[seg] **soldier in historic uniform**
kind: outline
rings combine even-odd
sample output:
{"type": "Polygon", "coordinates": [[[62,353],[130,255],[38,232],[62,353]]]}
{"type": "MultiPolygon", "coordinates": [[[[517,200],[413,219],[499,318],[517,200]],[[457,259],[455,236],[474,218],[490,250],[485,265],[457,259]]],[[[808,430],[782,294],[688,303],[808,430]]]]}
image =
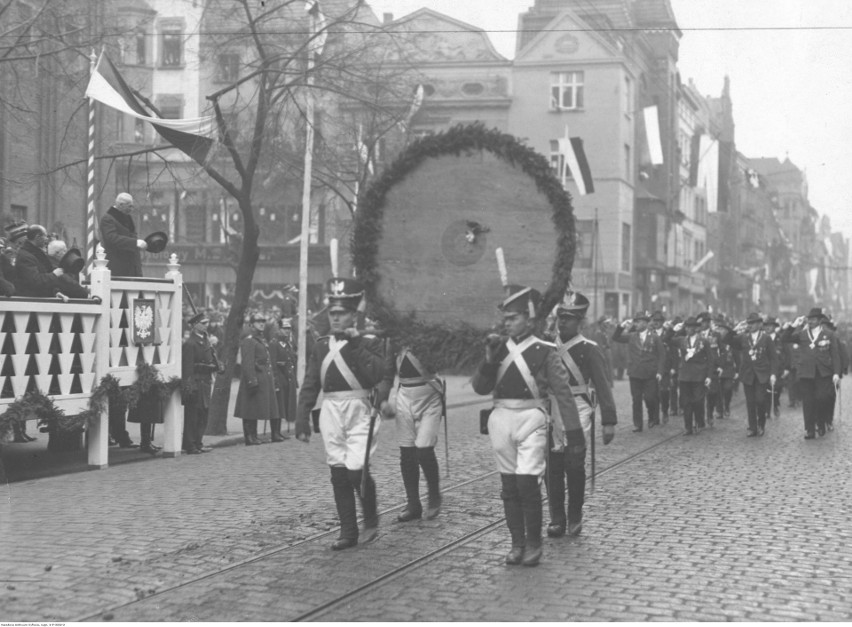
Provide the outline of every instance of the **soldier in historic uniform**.
{"type": "Polygon", "coordinates": [[[198,312],[187,320],[191,330],[189,337],[182,345],[182,368],[184,417],[183,450],[188,454],[197,454],[211,452],[212,448],[203,446],[202,441],[207,425],[209,407],[212,392],[213,374],[219,372],[220,366],[208,336],[209,317],[204,312],[198,312]]]}
{"type": "Polygon", "coordinates": [[[748,437],[763,435],[769,410],[769,388],[777,381],[778,359],[774,343],[762,329],[763,321],[759,314],[751,313],[744,322],[739,323],[732,332],[724,338],[724,342],[741,352],[739,380],[742,384],[746,400],[748,419],[748,437]]]}
{"type": "Polygon", "coordinates": [[[785,323],[781,336],[781,342],[799,344],[800,360],[798,376],[802,400],[804,424],[806,432],[805,439],[814,439],[817,431],[821,437],[826,434],[826,424],[830,416],[835,386],[839,385],[842,366],[838,342],[833,332],[821,328],[825,315],[820,308],[812,308],[806,317],[800,316],[790,325],[785,323]]]}
{"type": "Polygon", "coordinates": [[[268,329],[272,337],[270,341],[270,357],[273,363],[273,370],[279,415],[279,419],[270,422],[273,442],[279,442],[289,439],[289,435],[281,431],[282,420],[288,422],[288,432],[290,423],[295,421],[296,415],[297,387],[296,366],[296,352],[292,345],[292,323],[290,319],[281,318],[276,325],[272,325],[268,329]]]}
{"type": "Polygon", "coordinates": [[[652,428],[659,425],[659,398],[658,387],[663,375],[666,362],[666,350],[662,339],[648,328],[650,318],[646,312],[638,312],[632,320],[626,320],[617,327],[612,338],[614,342],[628,344],[629,350],[629,363],[628,370],[632,399],[634,432],[641,432],[643,428],[643,400],[648,412],[648,427],[652,428]]]}
{"type": "MultiPolygon", "coordinates": [[[[556,309],[558,332],[556,339],[556,350],[567,371],[570,386],[584,432],[584,438],[587,443],[591,442],[592,423],[596,407],[600,408],[604,445],[609,444],[614,437],[617,414],[608,376],[606,361],[600,347],[579,332],[580,325],[585,317],[589,306],[589,301],[582,293],[567,293],[556,309]]],[[[558,434],[549,444],[549,462],[545,478],[548,491],[551,521],[546,530],[549,537],[562,537],[567,530],[570,537],[581,533],[586,479],[585,462],[568,464],[564,448],[561,444],[561,420],[557,403],[552,409],[554,424],[553,434],[558,434]],[[565,505],[565,491],[566,481],[568,489],[567,519],[565,505]]]]}
{"type": "Polygon", "coordinates": [[[358,280],[346,278],[333,278],[328,283],[328,315],[331,335],[318,338],[312,349],[298,403],[296,430],[297,438],[306,443],[310,438],[309,416],[321,391],[323,396],[319,422],[341,527],[340,536],[332,545],[333,550],[346,549],[375,539],[378,533],[378,518],[375,483],[369,473],[363,478],[365,457],[369,440],[371,453],[375,448],[380,420],[370,402],[371,390],[385,379],[387,367],[382,343],[362,337],[356,326],[358,305],[363,297],[363,286],[358,280]],[[364,517],[364,528],[358,531],[355,494],[360,495],[364,517]]]}
{"type": "Polygon", "coordinates": [[[512,539],[512,549],[505,559],[508,565],[537,566],[542,556],[542,506],[540,482],[546,468],[547,434],[547,397],[551,394],[561,416],[563,431],[562,442],[568,467],[581,467],[585,461],[585,439],[566,370],[551,344],[541,341],[535,334],[535,322],[541,298],[540,292],[528,287],[510,285],[506,287],[508,295],[500,306],[504,329],[508,338],[494,334],[489,334],[485,358],[472,379],[473,389],[479,394],[493,394],[494,407],[488,420],[488,430],[502,482],[502,496],[507,525],[512,539]]]}
{"type": "Polygon", "coordinates": [[[242,419],[245,442],[247,446],[262,444],[258,437],[258,421],[278,420],[279,416],[271,363],[268,346],[264,336],[264,330],[266,319],[263,314],[255,313],[250,316],[250,334],[243,338],[240,345],[241,375],[236,402],[235,416],[242,419]]]}
{"type": "Polygon", "coordinates": [[[428,498],[425,516],[428,520],[438,516],[442,502],[439,478],[439,469],[435,449],[445,408],[444,389],[441,379],[403,341],[402,347],[396,353],[396,358],[389,360],[389,373],[385,380],[393,383],[388,402],[382,405],[385,414],[389,417],[396,416],[400,452],[400,465],[407,503],[405,508],[397,517],[398,522],[407,522],[422,518],[423,512],[419,489],[421,468],[426,479],[428,498]]]}
{"type": "Polygon", "coordinates": [[[664,326],[666,322],[665,314],[661,311],[657,309],[651,316],[649,328],[664,341],[665,359],[665,364],[662,370],[662,376],[659,382],[659,394],[660,412],[663,424],[667,424],[669,415],[670,393],[672,384],[671,369],[669,368],[672,358],[671,352],[665,341],[667,330],[664,326]]]}
{"type": "Polygon", "coordinates": [[[739,376],[739,355],[732,347],[723,341],[726,336],[733,331],[733,327],[723,316],[719,316],[715,323],[716,329],[719,336],[718,351],[715,367],[719,378],[720,390],[718,413],[718,418],[728,418],[730,414],[730,405],[734,389],[734,384],[739,376]]]}
{"type": "Polygon", "coordinates": [[[680,399],[684,419],[685,435],[699,434],[705,425],[705,396],[711,384],[711,374],[715,363],[709,340],[699,332],[700,324],[696,318],[690,317],[682,325],[678,324],[674,330],[677,334],[685,330],[686,336],[671,336],[669,340],[670,347],[677,352],[679,365],[678,369],[679,373],[680,399]]]}

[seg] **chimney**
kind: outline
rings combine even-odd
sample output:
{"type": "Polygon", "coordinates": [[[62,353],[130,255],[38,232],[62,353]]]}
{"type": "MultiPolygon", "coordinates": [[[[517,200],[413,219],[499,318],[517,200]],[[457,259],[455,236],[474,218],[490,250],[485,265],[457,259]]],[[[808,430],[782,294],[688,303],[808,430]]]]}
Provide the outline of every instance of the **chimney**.
{"type": "Polygon", "coordinates": [[[386,12],[384,13],[383,14],[383,22],[384,24],[388,24],[394,21],[393,13],[386,12]]]}

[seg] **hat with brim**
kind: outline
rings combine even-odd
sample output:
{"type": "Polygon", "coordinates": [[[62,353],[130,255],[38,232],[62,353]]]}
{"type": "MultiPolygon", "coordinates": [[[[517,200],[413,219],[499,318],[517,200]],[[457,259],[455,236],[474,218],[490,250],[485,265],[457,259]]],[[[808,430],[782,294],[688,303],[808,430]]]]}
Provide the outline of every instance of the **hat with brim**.
{"type": "Polygon", "coordinates": [[[76,274],[81,272],[85,266],[85,262],[79,249],[75,248],[71,248],[64,254],[59,263],[59,267],[65,272],[71,274],[76,274]]]}
{"type": "Polygon", "coordinates": [[[189,325],[193,326],[203,321],[210,323],[209,322],[209,318],[204,312],[199,312],[189,318],[188,323],[189,325]]]}
{"type": "Polygon", "coordinates": [[[168,242],[168,235],[164,232],[154,232],[147,236],[144,241],[147,243],[147,251],[151,253],[158,253],[164,250],[168,242]]]}
{"type": "Polygon", "coordinates": [[[711,316],[709,312],[700,312],[695,318],[698,323],[700,323],[705,321],[709,322],[711,320],[711,316]]]}
{"type": "Polygon", "coordinates": [[[654,311],[651,317],[651,321],[657,321],[664,322],[666,318],[662,311],[654,311]]]}
{"type": "Polygon", "coordinates": [[[769,316],[764,320],[763,324],[766,326],[770,326],[779,327],[780,325],[776,318],[772,317],[773,316],[769,316]]]}
{"type": "Polygon", "coordinates": [[[700,325],[699,320],[695,317],[688,317],[684,323],[684,327],[696,327],[700,325]]]}
{"type": "Polygon", "coordinates": [[[650,321],[650,317],[647,311],[639,311],[633,316],[633,320],[635,321],[639,320],[650,321]]]}
{"type": "Polygon", "coordinates": [[[817,318],[822,319],[826,318],[825,314],[822,309],[818,308],[812,308],[808,314],[806,318],[817,318]]]}
{"type": "Polygon", "coordinates": [[[266,318],[263,314],[259,313],[253,313],[249,318],[249,322],[252,324],[258,322],[266,322],[266,318]]]}
{"type": "Polygon", "coordinates": [[[748,324],[757,323],[762,323],[763,321],[762,317],[758,314],[753,312],[749,314],[746,320],[747,325],[748,324]]]}
{"type": "Polygon", "coordinates": [[[561,318],[573,318],[580,319],[585,317],[590,304],[589,300],[582,293],[570,291],[565,293],[562,300],[556,307],[556,315],[561,318]]]}
{"type": "Polygon", "coordinates": [[[14,242],[19,239],[26,236],[29,226],[26,222],[20,221],[6,226],[5,229],[8,234],[9,241],[14,242]]]}

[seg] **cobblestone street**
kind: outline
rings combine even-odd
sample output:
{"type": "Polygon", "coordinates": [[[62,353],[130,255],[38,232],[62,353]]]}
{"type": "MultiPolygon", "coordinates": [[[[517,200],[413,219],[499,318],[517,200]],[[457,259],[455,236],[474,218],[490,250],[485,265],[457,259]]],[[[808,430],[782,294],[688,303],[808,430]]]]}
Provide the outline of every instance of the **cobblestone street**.
{"type": "MultiPolygon", "coordinates": [[[[374,467],[383,517],[378,541],[340,554],[327,549],[336,532],[336,516],[321,441],[315,436],[308,447],[292,440],[279,445],[219,447],[210,455],[164,459],[8,484],[0,518],[0,616],[7,621],[66,620],[292,620],[471,533],[469,539],[308,618],[322,620],[681,620],[849,620],[852,616],[852,533],[848,525],[852,495],[846,478],[852,465],[847,418],[822,440],[804,441],[800,410],[783,408],[781,419],[771,419],[764,438],[746,438],[741,393],[731,417],[695,437],[681,437],[680,417],[657,429],[632,434],[627,381],[616,382],[619,424],[613,445],[597,447],[599,472],[658,443],[658,447],[597,477],[595,494],[588,495],[582,536],[545,541],[545,558],[539,568],[507,568],[502,562],[510,543],[503,523],[477,534],[473,532],[502,519],[502,506],[488,438],[478,434],[478,408],[485,406],[460,377],[450,382],[451,478],[444,477],[445,505],[439,519],[402,525],[393,522],[403,499],[393,421],[383,424],[374,467]]],[[[437,449],[444,474],[443,435],[437,449]]]]}

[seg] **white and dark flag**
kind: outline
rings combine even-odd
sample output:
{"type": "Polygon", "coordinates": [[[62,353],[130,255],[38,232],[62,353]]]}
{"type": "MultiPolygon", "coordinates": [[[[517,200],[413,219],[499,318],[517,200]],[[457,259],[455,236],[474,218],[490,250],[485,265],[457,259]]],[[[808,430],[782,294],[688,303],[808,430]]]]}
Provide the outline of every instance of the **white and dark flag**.
{"type": "Polygon", "coordinates": [[[561,175],[562,187],[566,185],[568,174],[572,176],[577,186],[579,195],[586,195],[594,192],[594,184],[591,172],[585,153],[582,139],[578,137],[569,137],[567,125],[564,137],[558,140],[558,148],[560,156],[564,159],[561,175]]]}

